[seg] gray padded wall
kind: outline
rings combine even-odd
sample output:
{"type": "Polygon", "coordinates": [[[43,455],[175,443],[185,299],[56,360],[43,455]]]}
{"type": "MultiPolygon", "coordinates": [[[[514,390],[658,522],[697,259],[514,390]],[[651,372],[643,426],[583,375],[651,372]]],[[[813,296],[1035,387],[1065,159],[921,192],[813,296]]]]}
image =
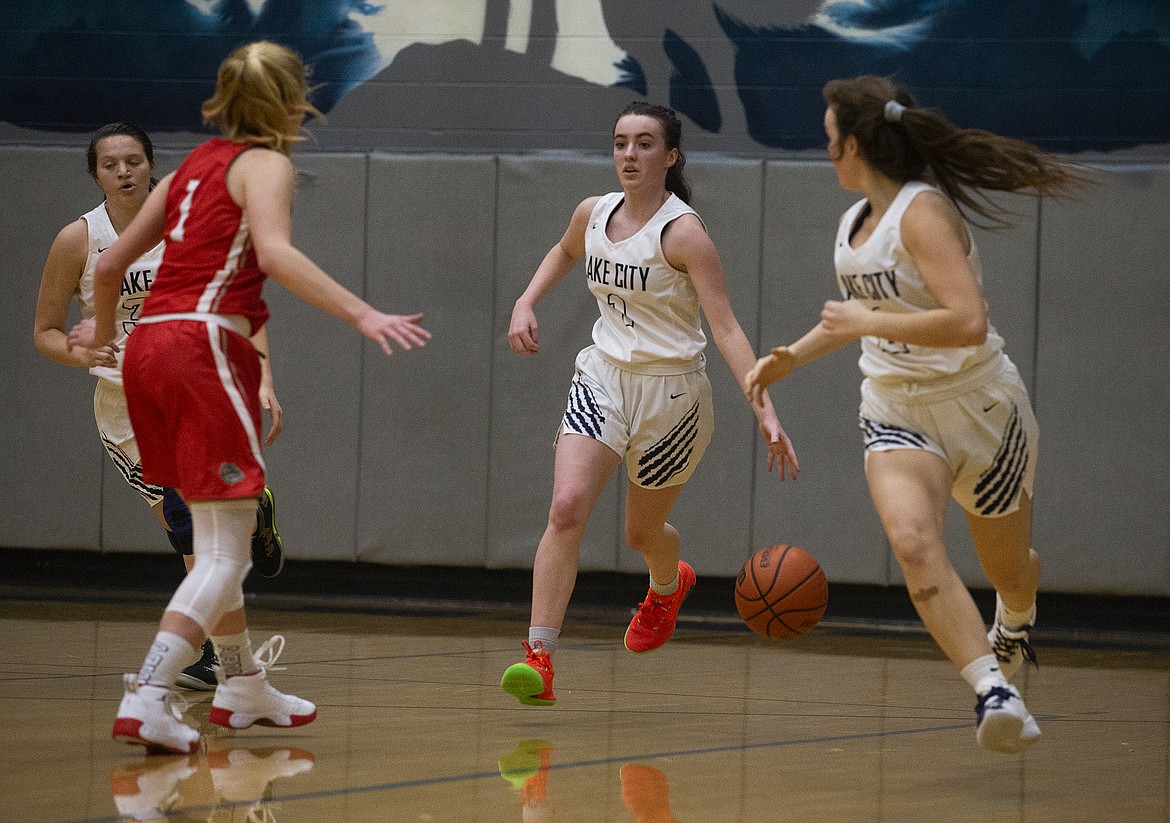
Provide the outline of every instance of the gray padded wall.
{"type": "Polygon", "coordinates": [[[1049,497],[1037,514],[1037,537],[1044,540],[1045,579],[1065,590],[1170,594],[1170,373],[1170,295],[1165,240],[1170,199],[1170,168],[1116,167],[1101,176],[1101,185],[1071,203],[1043,203],[1041,240],[1039,353],[1037,403],[1045,452],[1039,478],[1049,497]]]}
{"type": "MultiPolygon", "coordinates": [[[[300,179],[293,240],[330,273],[386,311],[424,311],[435,339],[426,349],[386,357],[353,330],[270,284],[268,290],[277,392],[286,412],[286,432],[266,454],[290,557],[527,568],[544,527],[551,494],[554,438],[577,351],[587,344],[597,310],[577,270],[538,307],[543,352],[534,358],[514,355],[505,341],[512,306],[581,199],[616,187],[609,157],[552,153],[513,156],[295,155],[300,179]]],[[[991,315],[1033,393],[1043,433],[1036,510],[1036,546],[1045,558],[1044,586],[1051,591],[1170,594],[1170,446],[1164,433],[1169,407],[1170,326],[1160,239],[1170,185],[1166,168],[1113,168],[1102,185],[1069,204],[1012,197],[1018,227],[1000,234],[977,230],[991,315]]],[[[11,456],[0,470],[0,544],[10,547],[169,552],[150,513],[108,465],[94,432],[91,376],[47,361],[32,346],[31,330],[40,270],[55,232],[97,202],[78,151],[0,146],[0,170],[15,180],[35,167],[39,184],[0,200],[10,299],[5,305],[4,418],[11,456]]],[[[672,516],[700,573],[730,575],[749,550],[780,541],[813,550],[835,582],[894,583],[900,579],[866,492],[856,422],[858,381],[855,346],[799,372],[772,392],[804,467],[799,481],[781,484],[767,474],[753,418],[714,345],[707,366],[716,392],[717,436],[672,516]]],[[[736,314],[759,351],[803,335],[835,290],[830,242],[839,216],[855,196],[839,189],[829,163],[748,160],[696,155],[689,166],[699,208],[722,255],[736,314]]],[[[642,569],[623,536],[624,470],[604,493],[584,539],[582,569],[642,569]]],[[[984,582],[957,509],[948,524],[953,559],[967,582],[984,582]]],[[[159,155],[160,173],[173,168],[175,157],[159,155]]]]}
{"type": "MultiPolygon", "coordinates": [[[[17,547],[98,549],[100,543],[102,474],[106,459],[96,433],[92,404],[94,380],[84,369],[65,367],[42,356],[35,348],[32,335],[39,282],[47,253],[58,231],[100,202],[101,193],[86,173],[84,151],[0,146],[0,170],[9,182],[0,201],[0,257],[4,262],[5,299],[0,306],[4,358],[0,358],[0,423],[5,433],[7,453],[0,469],[0,544],[17,547]]],[[[81,319],[75,307],[69,322],[81,319]]],[[[123,482],[121,491],[137,498],[123,482]]]]}
{"type": "MultiPolygon", "coordinates": [[[[590,343],[590,331],[597,315],[596,302],[585,287],[573,288],[583,269],[580,265],[536,307],[541,352],[532,357],[512,353],[506,340],[512,309],[550,248],[560,240],[578,203],[590,195],[606,192],[614,185],[613,167],[607,159],[554,155],[500,157],[497,199],[496,272],[493,336],[495,358],[492,375],[490,478],[486,562],[489,567],[523,567],[531,564],[546,523],[551,496],[554,452],[552,445],[563,411],[577,352],[590,343]]],[[[620,484],[611,482],[603,493],[584,536],[581,551],[582,570],[617,568],[621,535],[620,484]]]]}
{"type": "Polygon", "coordinates": [[[493,357],[493,319],[496,163],[493,157],[373,156],[370,162],[367,299],[380,310],[402,314],[425,312],[423,324],[434,336],[424,348],[386,356],[372,343],[365,347],[358,551],[358,559],[425,564],[482,566],[487,525],[488,462],[491,451],[489,406],[493,357]]]}
{"type": "MultiPolygon", "coordinates": [[[[277,499],[278,523],[290,558],[349,560],[355,559],[360,415],[362,396],[362,359],[373,355],[354,328],[298,299],[274,281],[265,286],[265,296],[272,314],[269,330],[275,388],[285,414],[285,430],[274,445],[265,449],[270,485],[277,499]]],[[[294,155],[299,184],[294,209],[293,242],[341,284],[360,295],[365,292],[365,274],[378,268],[367,264],[365,251],[367,158],[360,155],[294,155]]]]}

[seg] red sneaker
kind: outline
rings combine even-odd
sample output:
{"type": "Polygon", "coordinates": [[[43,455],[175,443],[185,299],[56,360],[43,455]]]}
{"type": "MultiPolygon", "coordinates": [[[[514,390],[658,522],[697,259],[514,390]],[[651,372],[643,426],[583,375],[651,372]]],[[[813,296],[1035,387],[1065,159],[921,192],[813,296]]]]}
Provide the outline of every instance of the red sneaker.
{"type": "Polygon", "coordinates": [[[521,704],[544,706],[555,704],[556,699],[552,690],[552,684],[554,673],[550,655],[538,646],[536,650],[527,642],[521,643],[527,651],[525,662],[512,665],[504,673],[501,679],[501,688],[518,699],[521,704]]]}
{"type": "Polygon", "coordinates": [[[637,653],[645,653],[658,648],[668,641],[674,630],[678,613],[683,601],[696,582],[695,572],[686,562],[680,560],[678,566],[678,587],[673,595],[665,596],[660,595],[651,590],[639,606],[625,634],[625,645],[628,650],[637,653]]]}

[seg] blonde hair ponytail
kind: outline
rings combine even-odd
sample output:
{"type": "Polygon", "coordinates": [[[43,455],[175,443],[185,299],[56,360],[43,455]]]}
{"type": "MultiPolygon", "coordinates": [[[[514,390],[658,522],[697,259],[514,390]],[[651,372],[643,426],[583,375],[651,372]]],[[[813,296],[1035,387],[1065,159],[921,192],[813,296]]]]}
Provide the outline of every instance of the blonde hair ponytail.
{"type": "Polygon", "coordinates": [[[321,118],[321,113],[307,100],[306,67],[297,53],[281,45],[266,41],[256,41],[235,49],[220,65],[215,94],[202,105],[203,122],[219,129],[223,136],[235,142],[257,144],[288,155],[294,142],[306,139],[300,132],[300,122],[306,114],[321,118]]]}

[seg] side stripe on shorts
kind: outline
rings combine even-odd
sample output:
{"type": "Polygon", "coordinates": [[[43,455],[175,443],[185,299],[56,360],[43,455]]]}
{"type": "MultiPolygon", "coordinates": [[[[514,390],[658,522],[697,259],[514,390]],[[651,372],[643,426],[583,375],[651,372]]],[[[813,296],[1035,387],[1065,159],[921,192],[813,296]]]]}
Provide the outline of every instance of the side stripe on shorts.
{"type": "Polygon", "coordinates": [[[648,487],[660,487],[676,474],[686,469],[698,434],[698,419],[699,403],[696,402],[670,432],[643,454],[639,460],[639,472],[637,478],[640,483],[648,487]]]}
{"type": "Polygon", "coordinates": [[[601,424],[605,422],[604,416],[598,405],[591,389],[578,379],[574,379],[571,384],[569,393],[567,406],[564,416],[564,423],[570,431],[597,439],[601,438],[601,424]]]}
{"type": "Polygon", "coordinates": [[[861,416],[858,426],[863,430],[864,445],[865,449],[880,445],[891,445],[925,449],[927,445],[926,439],[919,434],[908,429],[881,423],[861,416]]]}
{"type": "Polygon", "coordinates": [[[980,514],[986,516],[1002,513],[1015,500],[1027,471],[1029,460],[1026,433],[1020,418],[1018,406],[1013,404],[1013,414],[1006,427],[1000,448],[992,464],[981,477],[974,490],[977,496],[976,505],[980,514]]]}
{"type": "Polygon", "coordinates": [[[103,445],[115,466],[128,484],[132,488],[144,497],[161,498],[163,491],[162,487],[149,484],[143,480],[141,466],[137,464],[116,444],[108,439],[103,434],[102,439],[103,445]]]}
{"type": "Polygon", "coordinates": [[[211,350],[221,384],[235,411],[240,424],[247,438],[253,457],[262,470],[266,469],[260,446],[259,434],[254,426],[252,418],[240,387],[237,382],[235,373],[227,358],[227,337],[229,333],[214,323],[208,322],[206,326],[211,350]]]}

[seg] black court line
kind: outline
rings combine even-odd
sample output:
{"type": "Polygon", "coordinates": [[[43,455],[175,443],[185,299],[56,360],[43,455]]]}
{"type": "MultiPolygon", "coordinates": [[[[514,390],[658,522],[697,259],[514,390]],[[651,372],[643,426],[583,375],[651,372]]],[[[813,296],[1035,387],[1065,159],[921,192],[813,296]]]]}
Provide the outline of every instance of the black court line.
{"type": "MultiPolygon", "coordinates": [[[[640,762],[662,758],[699,756],[788,747],[945,732],[971,729],[972,723],[967,723],[901,730],[806,738],[741,745],[732,745],[658,752],[583,760],[550,765],[550,771],[568,771],[589,767],[640,762]]],[[[286,795],[273,795],[263,801],[268,804],[283,804],[384,792],[390,792],[434,786],[461,784],[488,779],[498,779],[511,772],[489,771],[425,778],[286,795]]],[[[251,807],[258,801],[250,800],[223,803],[176,807],[168,810],[169,814],[178,813],[209,814],[213,811],[251,807]]],[[[126,818],[123,814],[105,817],[83,818],[60,823],[122,823],[126,818]]]]}

